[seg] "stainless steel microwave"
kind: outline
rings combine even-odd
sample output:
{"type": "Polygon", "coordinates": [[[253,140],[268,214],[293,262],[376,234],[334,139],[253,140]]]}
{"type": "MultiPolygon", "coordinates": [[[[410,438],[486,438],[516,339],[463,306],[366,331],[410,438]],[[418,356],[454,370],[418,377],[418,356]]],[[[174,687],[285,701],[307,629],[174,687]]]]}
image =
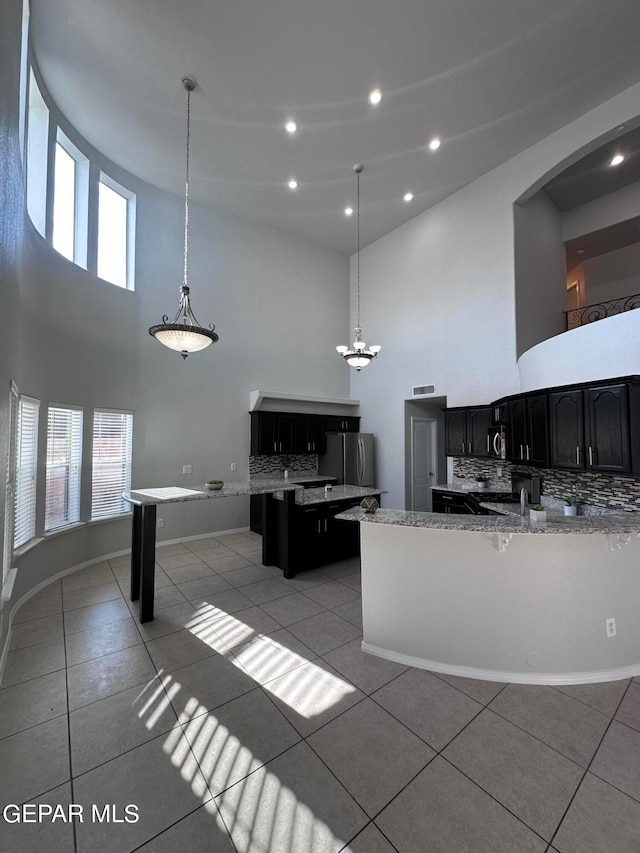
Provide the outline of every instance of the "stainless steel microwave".
{"type": "Polygon", "coordinates": [[[490,456],[497,459],[506,460],[507,456],[507,428],[503,425],[490,428],[488,432],[488,441],[487,445],[490,456]]]}

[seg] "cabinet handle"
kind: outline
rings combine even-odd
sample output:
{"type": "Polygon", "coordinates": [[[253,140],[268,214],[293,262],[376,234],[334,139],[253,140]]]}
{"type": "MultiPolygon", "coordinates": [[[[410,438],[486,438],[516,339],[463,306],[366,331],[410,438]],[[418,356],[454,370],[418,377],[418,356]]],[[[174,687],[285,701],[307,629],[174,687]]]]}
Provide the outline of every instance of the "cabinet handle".
{"type": "Polygon", "coordinates": [[[526,445],[526,459],[529,460],[530,456],[530,454],[529,445],[526,445]]]}
{"type": "Polygon", "coordinates": [[[487,453],[491,452],[490,451],[490,441],[488,433],[487,435],[487,453]]]}
{"type": "Polygon", "coordinates": [[[520,459],[523,460],[524,458],[523,445],[520,445],[520,459]]]}
{"type": "Polygon", "coordinates": [[[579,465],[580,463],[580,448],[578,445],[576,448],[576,464],[579,465]]]}
{"type": "Polygon", "coordinates": [[[472,444],[473,443],[469,442],[467,452],[470,455],[472,452],[472,444]]]}
{"type": "Polygon", "coordinates": [[[590,447],[588,448],[589,456],[589,465],[592,466],[593,464],[593,454],[592,447],[590,447]]]}

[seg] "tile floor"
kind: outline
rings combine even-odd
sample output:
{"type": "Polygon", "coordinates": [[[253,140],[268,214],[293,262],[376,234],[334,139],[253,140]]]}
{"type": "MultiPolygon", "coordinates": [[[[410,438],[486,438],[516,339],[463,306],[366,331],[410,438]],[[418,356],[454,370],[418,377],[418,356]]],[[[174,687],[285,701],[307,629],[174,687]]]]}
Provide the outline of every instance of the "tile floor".
{"type": "Polygon", "coordinates": [[[0,818],[0,851],[140,851],[312,853],[316,851],[486,853],[628,853],[640,851],[640,680],[555,688],[497,684],[434,674],[362,654],[359,567],[352,560],[284,580],[279,570],[261,565],[260,538],[246,532],[158,548],[155,620],[141,627],[128,600],[128,558],[99,564],[55,583],[30,600],[17,614],[0,694],[0,803],[82,807],[82,820],[14,824],[0,818]]]}

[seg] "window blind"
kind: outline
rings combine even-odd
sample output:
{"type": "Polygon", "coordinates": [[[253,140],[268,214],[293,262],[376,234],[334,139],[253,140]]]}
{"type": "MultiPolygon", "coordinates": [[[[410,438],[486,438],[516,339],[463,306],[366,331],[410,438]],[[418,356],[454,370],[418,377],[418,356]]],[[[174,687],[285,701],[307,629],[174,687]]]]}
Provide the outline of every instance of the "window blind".
{"type": "Polygon", "coordinates": [[[129,505],[122,497],[122,491],[130,489],[131,477],[133,413],[110,410],[96,410],[94,414],[93,429],[92,474],[92,519],[104,518],[121,514],[129,511],[129,505]]]}
{"type": "Polygon", "coordinates": [[[19,399],[16,450],[14,541],[14,549],[19,547],[35,537],[36,511],[36,487],[39,401],[23,396],[19,399]]]}
{"type": "Polygon", "coordinates": [[[79,409],[59,406],[48,406],[47,435],[45,525],[45,530],[50,530],[80,521],[80,502],[83,412],[79,409]]]}
{"type": "Polygon", "coordinates": [[[12,380],[10,386],[9,409],[9,430],[8,453],[5,504],[2,581],[3,583],[12,567],[14,519],[15,515],[15,496],[17,429],[18,407],[19,393],[16,384],[12,380]]]}

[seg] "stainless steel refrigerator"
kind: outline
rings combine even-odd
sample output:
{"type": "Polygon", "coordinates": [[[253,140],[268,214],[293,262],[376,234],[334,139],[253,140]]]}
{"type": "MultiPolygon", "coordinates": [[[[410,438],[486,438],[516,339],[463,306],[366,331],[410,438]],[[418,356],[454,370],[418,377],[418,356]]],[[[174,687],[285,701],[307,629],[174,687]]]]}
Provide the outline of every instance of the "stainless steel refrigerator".
{"type": "Polygon", "coordinates": [[[374,434],[358,433],[326,434],[326,452],[319,455],[319,475],[338,477],[337,485],[375,486],[374,439],[374,434]]]}

